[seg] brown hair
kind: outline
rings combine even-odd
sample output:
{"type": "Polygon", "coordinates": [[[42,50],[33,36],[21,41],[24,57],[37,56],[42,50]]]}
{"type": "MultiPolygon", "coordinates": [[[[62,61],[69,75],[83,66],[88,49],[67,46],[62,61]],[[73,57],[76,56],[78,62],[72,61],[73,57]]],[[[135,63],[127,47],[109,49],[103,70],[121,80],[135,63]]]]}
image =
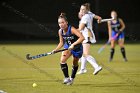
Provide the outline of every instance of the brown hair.
{"type": "Polygon", "coordinates": [[[66,15],[66,13],[61,13],[58,18],[58,19],[63,18],[67,21],[68,21],[66,15]]]}
{"type": "Polygon", "coordinates": [[[84,5],[89,12],[90,10],[90,3],[84,3],[86,4],[82,4],[83,7],[84,5]]]}

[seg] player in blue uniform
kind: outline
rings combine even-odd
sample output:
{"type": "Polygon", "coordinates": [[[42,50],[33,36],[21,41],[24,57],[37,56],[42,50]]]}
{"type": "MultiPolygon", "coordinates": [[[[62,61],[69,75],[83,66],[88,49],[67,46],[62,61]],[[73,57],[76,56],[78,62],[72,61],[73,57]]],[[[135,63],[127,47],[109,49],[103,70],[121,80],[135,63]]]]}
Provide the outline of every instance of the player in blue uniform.
{"type": "Polygon", "coordinates": [[[125,50],[124,43],[124,33],[125,25],[122,19],[117,17],[117,12],[116,11],[112,11],[111,13],[111,17],[115,19],[112,21],[108,21],[108,25],[109,37],[109,41],[110,39],[111,41],[111,48],[109,61],[112,61],[114,55],[115,49],[115,41],[118,40],[118,43],[121,49],[121,52],[123,56],[125,62],[126,61],[127,61],[125,50]],[[113,39],[111,40],[111,37],[112,39],[115,35],[117,35],[117,38],[115,39],[113,39]]]}
{"type": "Polygon", "coordinates": [[[64,46],[64,48],[69,49],[67,50],[62,52],[62,54],[60,60],[60,65],[63,72],[65,78],[63,83],[69,85],[71,85],[72,84],[78,69],[78,63],[79,57],[80,59],[83,53],[82,40],[83,42],[84,38],[82,34],[77,29],[70,25],[68,25],[68,22],[66,17],[64,13],[62,13],[58,18],[58,22],[60,29],[58,35],[59,33],[59,43],[57,47],[52,51],[54,51],[58,50],[64,46]],[[71,77],[69,77],[68,71],[68,67],[66,62],[71,55],[73,55],[73,64],[71,77]]]}

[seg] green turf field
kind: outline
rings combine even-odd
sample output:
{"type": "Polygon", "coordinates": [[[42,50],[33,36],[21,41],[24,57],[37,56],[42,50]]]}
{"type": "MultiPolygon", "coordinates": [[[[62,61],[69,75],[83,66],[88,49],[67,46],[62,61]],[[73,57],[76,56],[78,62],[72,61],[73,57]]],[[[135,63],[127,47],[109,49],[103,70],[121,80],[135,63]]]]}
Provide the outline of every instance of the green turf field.
{"type": "MultiPolygon", "coordinates": [[[[42,58],[30,61],[25,60],[25,56],[27,53],[31,53],[33,55],[41,53],[43,53],[46,51],[50,52],[50,51],[56,47],[56,45],[44,44],[29,44],[23,45],[25,44],[15,45],[17,44],[10,45],[6,44],[6,45],[2,44],[4,45],[0,45],[0,90],[6,91],[8,93],[139,93],[140,89],[140,44],[126,44],[126,49],[128,60],[128,62],[124,62],[121,55],[119,47],[117,45],[116,49],[113,62],[109,63],[108,61],[109,55],[109,46],[107,46],[103,52],[100,53],[102,54],[97,54],[98,49],[102,46],[97,44],[91,47],[91,54],[95,57],[99,64],[103,66],[103,70],[95,76],[92,74],[93,70],[90,64],[88,62],[87,67],[88,72],[85,74],[81,75],[77,75],[77,76],[73,85],[71,86],[62,85],[63,75],[60,69],[59,63],[60,53],[42,58]],[[32,85],[34,82],[38,84],[38,86],[34,88],[33,89],[32,85]]],[[[68,61],[69,69],[69,73],[71,73],[71,63],[72,59],[70,58],[68,61]]]]}

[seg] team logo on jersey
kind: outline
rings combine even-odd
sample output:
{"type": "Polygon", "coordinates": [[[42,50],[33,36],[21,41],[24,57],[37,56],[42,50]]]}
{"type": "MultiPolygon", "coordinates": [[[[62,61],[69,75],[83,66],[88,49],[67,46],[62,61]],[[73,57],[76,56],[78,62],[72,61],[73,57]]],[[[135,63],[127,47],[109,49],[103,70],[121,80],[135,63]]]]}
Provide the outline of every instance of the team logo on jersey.
{"type": "Polygon", "coordinates": [[[67,36],[62,38],[65,38],[63,39],[70,41],[68,40],[73,40],[74,38],[74,36],[67,36]]]}

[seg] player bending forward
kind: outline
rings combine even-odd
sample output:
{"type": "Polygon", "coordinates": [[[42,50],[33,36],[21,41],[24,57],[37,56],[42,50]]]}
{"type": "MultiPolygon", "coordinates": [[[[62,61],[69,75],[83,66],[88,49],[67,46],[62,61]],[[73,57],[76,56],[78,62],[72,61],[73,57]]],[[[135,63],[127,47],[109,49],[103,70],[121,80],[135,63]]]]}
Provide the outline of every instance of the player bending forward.
{"type": "Polygon", "coordinates": [[[79,58],[81,58],[83,51],[82,42],[84,39],[83,35],[75,28],[73,26],[69,25],[68,24],[67,18],[66,18],[65,14],[62,13],[58,18],[58,22],[60,29],[58,35],[59,33],[59,43],[58,45],[53,51],[59,50],[64,44],[64,48],[69,49],[67,50],[62,52],[62,54],[60,60],[60,65],[65,78],[63,82],[64,84],[71,85],[73,82],[77,72],[78,68],[78,62],[79,58]],[[68,68],[68,66],[66,62],[71,55],[73,56],[73,61],[72,72],[71,77],[69,77],[68,68]]]}

